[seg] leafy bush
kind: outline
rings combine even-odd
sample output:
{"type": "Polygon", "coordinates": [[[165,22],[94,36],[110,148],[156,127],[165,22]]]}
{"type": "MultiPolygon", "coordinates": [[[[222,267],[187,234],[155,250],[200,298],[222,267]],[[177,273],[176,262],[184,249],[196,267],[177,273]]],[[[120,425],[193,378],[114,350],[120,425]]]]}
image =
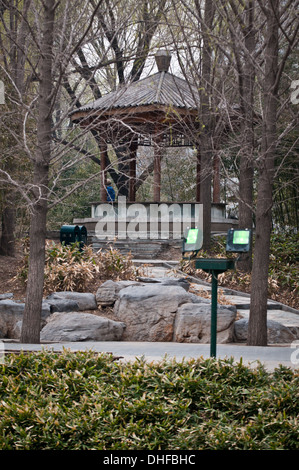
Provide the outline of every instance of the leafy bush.
{"type": "Polygon", "coordinates": [[[288,234],[274,234],[271,238],[271,249],[269,273],[271,278],[277,281],[277,283],[283,287],[287,287],[292,290],[294,290],[298,295],[299,291],[299,234],[290,233],[288,234]]]}
{"type": "MultiPolygon", "coordinates": [[[[95,280],[103,280],[110,279],[114,280],[125,279],[135,279],[138,273],[138,271],[133,264],[131,256],[124,256],[117,250],[111,247],[105,251],[93,252],[92,247],[87,245],[82,251],[78,242],[70,245],[56,244],[53,242],[47,242],[46,249],[46,256],[44,276],[44,289],[45,293],[56,291],[77,291],[81,292],[86,290],[88,283],[95,280]]],[[[17,279],[21,280],[23,284],[27,283],[28,272],[29,250],[27,245],[25,245],[23,261],[18,273],[17,279]]]]}
{"type": "Polygon", "coordinates": [[[0,449],[5,450],[49,450],[105,449],[110,450],[147,449],[187,450],[224,449],[255,450],[278,449],[298,449],[299,376],[296,372],[281,366],[270,375],[260,364],[253,370],[240,362],[234,365],[233,360],[202,359],[179,362],[167,360],[156,363],[148,363],[143,360],[127,363],[115,362],[110,355],[98,355],[91,351],[74,353],[64,350],[62,354],[50,352],[12,354],[8,356],[0,367],[0,449]]]}
{"type": "Polygon", "coordinates": [[[78,243],[65,246],[52,243],[47,245],[46,254],[44,288],[46,292],[66,290],[71,291],[82,291],[85,289],[87,282],[93,279],[98,270],[98,267],[94,258],[92,257],[89,249],[84,249],[81,253],[78,243]]]}

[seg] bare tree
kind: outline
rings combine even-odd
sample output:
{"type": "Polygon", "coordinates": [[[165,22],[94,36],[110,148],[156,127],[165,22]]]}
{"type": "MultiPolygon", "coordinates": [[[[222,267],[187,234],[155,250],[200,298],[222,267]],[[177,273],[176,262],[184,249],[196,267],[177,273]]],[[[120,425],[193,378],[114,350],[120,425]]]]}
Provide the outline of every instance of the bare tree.
{"type": "MultiPolygon", "coordinates": [[[[159,28],[162,15],[165,11],[167,4],[167,0],[143,0],[137,3],[135,1],[125,2],[121,0],[114,2],[110,0],[105,0],[105,8],[97,11],[97,32],[93,29],[90,39],[94,54],[92,62],[87,58],[82,46],[76,52],[80,65],[74,64],[80,79],[88,80],[94,99],[101,97],[101,82],[97,83],[95,79],[97,70],[105,75],[107,82],[107,92],[112,91],[117,87],[139,80],[144,70],[146,61],[154,47],[153,42],[159,41],[155,36],[159,28]]],[[[130,150],[127,145],[113,146],[117,159],[117,166],[113,165],[110,156],[106,154],[106,166],[119,194],[128,197],[130,174],[130,150]]],[[[79,108],[81,103],[72,86],[65,80],[66,90],[71,98],[76,97],[76,104],[79,108]]],[[[98,134],[92,127],[90,130],[98,145],[102,145],[98,134]]],[[[136,187],[140,186],[151,168],[148,169],[138,181],[136,187]]],[[[89,0],[94,8],[96,1],[89,0]]]]}
{"type": "Polygon", "coordinates": [[[35,320],[40,319],[40,314],[43,292],[43,283],[45,256],[46,222],[47,212],[48,187],[49,167],[52,155],[51,150],[51,112],[53,104],[53,78],[52,74],[53,62],[53,53],[55,10],[56,7],[55,0],[46,0],[43,4],[43,11],[41,19],[41,38],[40,45],[41,57],[39,65],[39,85],[38,108],[37,135],[37,149],[34,164],[33,186],[32,190],[35,203],[31,214],[30,229],[30,252],[28,278],[24,315],[22,325],[21,342],[39,343],[40,335],[40,322],[35,320]]]}
{"type": "MultiPolygon", "coordinates": [[[[69,111],[79,104],[88,86],[95,98],[101,95],[101,87],[106,83],[97,74],[115,66],[119,82],[125,78],[126,65],[132,64],[130,79],[134,80],[142,72],[149,49],[149,44],[159,22],[159,2],[152,1],[151,5],[157,9],[157,17],[151,17],[148,2],[144,2],[143,13],[144,17],[137,28],[137,43],[138,55],[134,54],[133,59],[130,50],[125,56],[119,49],[121,41],[117,44],[125,28],[133,24],[129,22],[138,6],[133,2],[132,9],[119,17],[114,16],[116,11],[122,12],[123,1],[119,0],[113,4],[108,0],[100,0],[96,2],[87,0],[79,5],[70,18],[69,9],[72,2],[68,0],[61,1],[49,0],[40,3],[33,0],[27,0],[26,16],[22,4],[14,5],[16,17],[26,25],[28,47],[23,48],[24,43],[15,39],[15,49],[23,51],[24,73],[24,82],[29,84],[30,99],[25,100],[10,69],[5,62],[5,52],[1,64],[12,87],[17,90],[16,103],[22,131],[17,137],[15,144],[10,146],[9,151],[13,162],[16,163],[16,155],[21,149],[25,152],[28,164],[28,174],[26,178],[13,174],[12,169],[0,167],[0,182],[8,188],[14,188],[26,203],[30,212],[30,256],[25,308],[21,338],[22,342],[39,343],[44,268],[47,213],[49,209],[72,193],[83,182],[75,182],[72,187],[68,187],[63,196],[57,193],[60,179],[64,171],[73,167],[87,156],[99,163],[97,156],[87,151],[85,145],[89,131],[92,131],[98,143],[98,136],[92,127],[80,132],[65,125],[69,120],[69,111]],[[94,47],[103,33],[106,38],[100,49],[101,56],[96,56],[94,47]]],[[[12,132],[4,115],[0,125],[5,127],[7,132],[12,132]]],[[[3,30],[0,39],[7,40],[10,30],[3,30]]],[[[98,173],[91,175],[90,179],[100,177],[101,167],[98,173]]],[[[111,166],[110,171],[115,178],[119,178],[111,166]]],[[[12,94],[7,94],[8,101],[13,102],[12,94]]]]}
{"type": "MultiPolygon", "coordinates": [[[[213,131],[212,127],[214,122],[211,104],[212,100],[211,96],[212,94],[211,84],[212,76],[212,57],[211,36],[213,29],[213,22],[215,11],[215,6],[212,0],[206,0],[204,6],[204,18],[201,22],[202,28],[202,65],[200,89],[200,117],[202,128],[199,139],[201,164],[201,172],[202,176],[200,184],[200,199],[204,209],[203,214],[203,249],[209,251],[211,242],[211,187],[212,175],[213,145],[212,141],[213,135],[213,131]]],[[[201,10],[202,6],[200,2],[196,0],[195,4],[198,16],[201,17],[201,10]]]]}
{"type": "MultiPolygon", "coordinates": [[[[240,3],[230,0],[228,9],[226,3],[222,1],[222,12],[225,12],[228,26],[231,37],[231,41],[235,63],[235,68],[237,72],[240,104],[240,135],[241,139],[240,152],[239,179],[239,228],[245,228],[252,229],[253,223],[253,189],[254,167],[254,150],[255,146],[254,129],[254,93],[255,67],[253,63],[253,56],[256,49],[256,35],[255,0],[244,3],[244,11],[240,11],[240,3]],[[234,24],[234,19],[237,24],[234,24]]],[[[252,251],[242,255],[238,263],[239,269],[250,272],[252,268],[252,251]]]]}
{"type": "MultiPolygon", "coordinates": [[[[298,44],[298,16],[295,12],[299,1],[292,0],[281,3],[275,0],[266,2],[231,0],[227,2],[212,2],[215,8],[213,24],[209,23],[208,16],[204,19],[200,14],[204,8],[204,3],[184,1],[182,8],[189,13],[189,18],[198,18],[198,32],[200,39],[196,50],[193,40],[195,23],[185,23],[178,21],[178,26],[185,29],[183,35],[191,39],[185,43],[190,55],[189,64],[195,64],[205,37],[209,38],[208,47],[215,43],[225,58],[225,62],[213,61],[213,73],[221,76],[221,69],[227,62],[230,82],[224,80],[222,105],[227,111],[230,137],[222,146],[222,155],[233,153],[239,157],[235,162],[236,172],[235,176],[239,177],[239,189],[234,193],[239,203],[239,226],[251,228],[253,216],[256,224],[254,256],[252,278],[251,308],[248,344],[267,344],[267,332],[266,323],[270,237],[272,225],[273,185],[281,170],[286,158],[282,158],[281,163],[277,166],[277,146],[296,125],[296,116],[292,115],[292,110],[286,107],[289,101],[284,92],[280,91],[283,75],[288,59],[298,44]],[[277,122],[287,108],[290,121],[279,137],[277,133],[277,122]],[[257,185],[257,193],[254,192],[254,177],[257,185]],[[239,91],[234,93],[234,88],[239,91]]],[[[214,100],[218,90],[212,85],[211,93],[214,100]]],[[[249,256],[245,264],[246,270],[250,269],[251,260],[249,256]]],[[[203,93],[201,100],[208,99],[203,93]]],[[[285,88],[291,87],[289,80],[285,88]]]]}
{"type": "MultiPolygon", "coordinates": [[[[24,42],[24,35],[14,37],[14,46],[17,52],[16,56],[21,56],[22,66],[16,69],[20,76],[23,72],[24,78],[18,82],[10,66],[5,67],[5,53],[2,65],[9,81],[9,88],[17,93],[7,93],[7,99],[17,105],[17,118],[20,122],[20,135],[13,129],[8,129],[5,115],[1,116],[1,126],[17,138],[10,149],[11,160],[16,165],[16,156],[21,149],[26,154],[28,163],[28,177],[17,175],[10,168],[0,167],[0,182],[18,192],[28,205],[30,212],[30,254],[26,298],[21,337],[22,342],[38,343],[40,336],[40,325],[43,288],[47,211],[50,204],[55,203],[55,187],[63,170],[74,165],[74,161],[68,160],[64,165],[58,165],[65,154],[59,146],[54,147],[52,136],[68,116],[67,108],[62,112],[59,121],[52,121],[62,81],[68,72],[71,59],[77,48],[81,46],[92,25],[97,10],[103,2],[98,1],[94,9],[90,9],[89,0],[82,4],[73,23],[69,21],[69,1],[46,0],[41,3],[29,0],[22,3],[20,10],[15,4],[15,17],[21,17],[20,24],[26,24],[28,48],[24,42]],[[30,86],[31,100],[25,101],[21,90],[25,79],[30,86]]],[[[1,37],[1,44],[12,31],[3,29],[1,37]]],[[[73,188],[68,188],[67,193],[71,192],[73,188]]]]}
{"type": "Polygon", "coordinates": [[[259,163],[259,174],[256,213],[256,225],[254,258],[251,287],[251,296],[248,341],[248,345],[267,345],[267,313],[268,277],[270,246],[270,238],[272,226],[273,184],[275,168],[275,159],[277,143],[277,127],[278,87],[279,83],[277,80],[278,74],[279,28],[280,9],[279,0],[270,0],[261,7],[266,20],[265,49],[264,55],[265,59],[265,72],[263,87],[263,129],[261,149],[261,159],[259,163]]]}
{"type": "MultiPolygon", "coordinates": [[[[241,227],[250,226],[251,214],[255,214],[255,242],[251,289],[251,300],[248,339],[248,345],[267,345],[267,309],[270,238],[272,227],[273,185],[279,170],[276,166],[278,141],[277,126],[278,119],[288,100],[282,100],[279,91],[283,73],[288,59],[298,43],[298,31],[299,23],[295,13],[298,1],[291,1],[281,5],[278,0],[264,2],[258,1],[239,2],[231,0],[228,8],[226,3],[222,1],[222,8],[217,10],[227,22],[232,40],[231,44],[235,59],[235,67],[238,75],[241,102],[242,146],[240,165],[239,214],[241,227]],[[253,173],[255,169],[257,176],[257,185],[256,206],[253,199],[253,173]],[[259,104],[260,112],[255,113],[255,102],[261,96],[259,104]],[[237,27],[232,19],[237,21],[237,27]],[[254,143],[260,141],[260,146],[254,143]],[[254,90],[254,78],[256,78],[254,90]]],[[[293,125],[290,121],[288,128],[292,129],[293,125]]],[[[246,268],[250,268],[249,259],[246,268]]],[[[285,128],[283,134],[288,133],[285,128]]]]}
{"type": "MultiPolygon", "coordinates": [[[[215,13],[216,9],[213,1],[208,0],[204,2],[197,1],[184,1],[171,0],[173,14],[165,18],[172,41],[172,48],[176,54],[180,70],[187,82],[197,87],[198,93],[194,98],[197,102],[199,127],[194,128],[192,138],[197,148],[197,171],[200,175],[199,184],[197,190],[197,198],[203,205],[203,249],[209,251],[211,244],[211,215],[213,170],[219,170],[216,151],[221,125],[216,123],[215,110],[219,104],[219,97],[217,93],[214,73],[218,57],[214,39],[215,13]]],[[[218,180],[214,179],[218,189],[218,180]]],[[[213,196],[217,193],[215,189],[213,196]]]]}
{"type": "MultiPolygon", "coordinates": [[[[17,7],[17,2],[13,1],[9,2],[0,2],[0,63],[6,68],[2,70],[1,76],[3,76],[6,87],[10,86],[10,93],[13,99],[10,103],[10,107],[15,110],[15,119],[10,121],[10,125],[14,130],[14,135],[10,134],[11,138],[17,141],[19,136],[22,132],[22,122],[18,115],[16,103],[21,99],[25,99],[25,93],[28,88],[25,75],[25,52],[27,39],[26,36],[28,30],[27,23],[28,10],[30,5],[30,0],[25,0],[22,5],[21,15],[17,7]],[[9,84],[8,76],[13,81],[9,84]],[[23,44],[21,48],[16,45],[23,44]]],[[[4,187],[2,190],[3,197],[2,220],[2,235],[0,241],[0,254],[7,256],[15,256],[15,242],[14,235],[15,227],[16,201],[16,192],[11,188],[4,187]]],[[[11,175],[15,172],[15,163],[12,158],[7,154],[3,169],[11,175]]],[[[5,156],[8,145],[5,144],[2,151],[5,156]]]]}

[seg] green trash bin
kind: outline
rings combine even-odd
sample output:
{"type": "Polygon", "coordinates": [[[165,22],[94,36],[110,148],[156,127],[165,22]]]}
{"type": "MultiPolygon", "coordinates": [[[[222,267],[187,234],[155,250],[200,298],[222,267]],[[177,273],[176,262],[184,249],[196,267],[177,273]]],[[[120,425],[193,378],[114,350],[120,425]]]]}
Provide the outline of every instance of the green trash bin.
{"type": "Polygon", "coordinates": [[[65,244],[66,245],[81,241],[81,231],[79,226],[77,225],[65,225],[61,227],[60,234],[60,242],[65,244]]]}
{"type": "Polygon", "coordinates": [[[85,226],[81,226],[79,227],[80,231],[80,241],[82,245],[86,245],[87,243],[87,230],[85,226]]]}

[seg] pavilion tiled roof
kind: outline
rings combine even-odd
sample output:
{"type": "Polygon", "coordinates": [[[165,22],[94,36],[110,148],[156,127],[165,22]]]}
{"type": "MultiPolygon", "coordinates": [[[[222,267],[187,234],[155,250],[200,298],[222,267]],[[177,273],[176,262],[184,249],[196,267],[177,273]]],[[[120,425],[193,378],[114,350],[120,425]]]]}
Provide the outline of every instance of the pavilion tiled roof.
{"type": "Polygon", "coordinates": [[[161,50],[155,57],[158,68],[158,72],[141,80],[122,85],[112,92],[73,111],[70,116],[73,122],[83,126],[97,129],[105,139],[106,143],[125,141],[132,138],[132,130],[138,137],[139,145],[152,145],[152,139],[156,139],[160,134],[159,145],[172,146],[180,146],[193,145],[192,133],[198,124],[197,120],[199,100],[199,93],[197,88],[183,79],[168,72],[171,57],[161,50]],[[129,123],[129,128],[125,125],[129,123]]]}
{"type": "Polygon", "coordinates": [[[198,90],[193,86],[184,80],[166,71],[161,71],[143,79],[132,83],[121,86],[115,91],[107,94],[102,97],[75,110],[74,112],[104,111],[110,109],[123,109],[155,105],[166,107],[183,108],[189,110],[194,110],[198,108],[198,90]]]}

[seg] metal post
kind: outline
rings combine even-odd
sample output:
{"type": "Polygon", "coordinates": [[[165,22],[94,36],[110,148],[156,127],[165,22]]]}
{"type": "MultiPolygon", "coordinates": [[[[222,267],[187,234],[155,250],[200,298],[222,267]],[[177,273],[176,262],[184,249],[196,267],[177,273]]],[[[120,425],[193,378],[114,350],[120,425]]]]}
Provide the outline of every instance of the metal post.
{"type": "Polygon", "coordinates": [[[212,273],[212,277],[211,310],[211,335],[210,352],[210,356],[212,357],[216,357],[217,332],[217,298],[218,276],[218,272],[213,270],[212,273]]]}

